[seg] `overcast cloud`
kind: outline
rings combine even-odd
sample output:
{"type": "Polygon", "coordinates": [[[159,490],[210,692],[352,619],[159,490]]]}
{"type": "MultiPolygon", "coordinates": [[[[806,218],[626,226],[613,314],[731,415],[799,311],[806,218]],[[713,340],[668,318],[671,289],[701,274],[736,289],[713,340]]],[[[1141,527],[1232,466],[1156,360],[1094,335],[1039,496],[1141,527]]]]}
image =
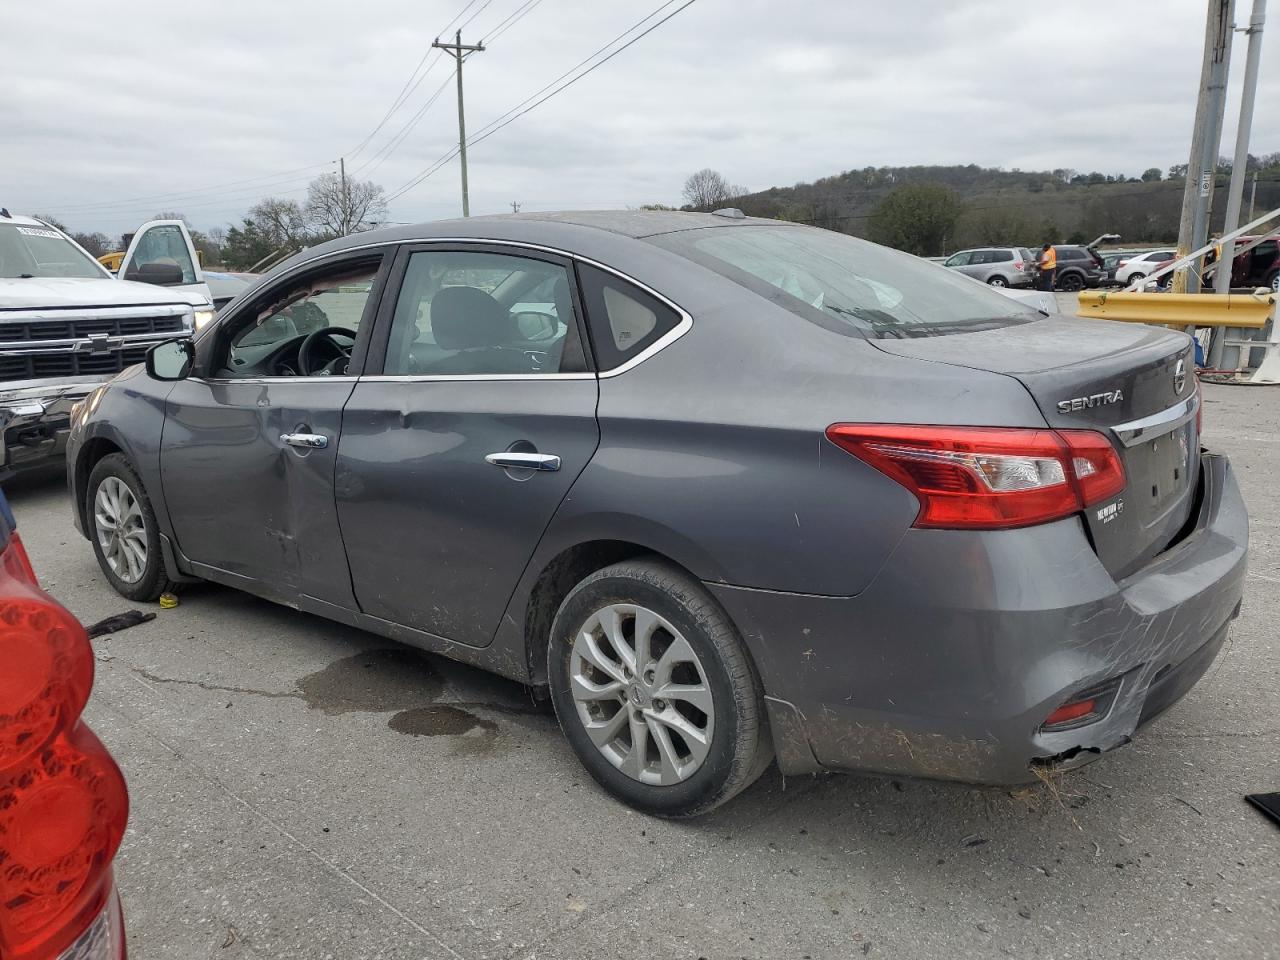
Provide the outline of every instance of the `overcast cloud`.
{"type": "MultiPolygon", "coordinates": [[[[1204,2],[1051,4],[923,0],[889,3],[861,0],[701,0],[571,88],[475,147],[470,154],[471,213],[568,208],[620,207],[655,201],[678,204],[684,177],[707,165],[754,190],[872,165],[973,163],[1023,169],[1069,168],[1131,174],[1186,161],[1203,44],[1204,2]]],[[[0,205],[58,216],[73,229],[118,234],[161,210],[180,210],[201,229],[237,220],[262,195],[305,196],[305,181],[361,142],[386,111],[430,43],[467,0],[221,0],[202,9],[169,0],[92,3],[87,0],[4,0],[5,50],[0,56],[0,205]],[[269,175],[274,178],[212,191],[206,188],[269,175]]],[[[656,8],[661,0],[542,0],[528,15],[465,65],[468,129],[476,131],[656,8]]],[[[456,102],[452,83],[398,149],[371,173],[391,192],[442,156],[456,141],[456,102]]],[[[1275,11],[1264,44],[1252,153],[1280,151],[1280,11],[1275,11]]],[[[460,214],[457,160],[391,204],[391,221],[434,219],[460,214]]],[[[445,57],[368,147],[347,162],[356,173],[450,74],[445,57]]],[[[464,32],[464,43],[489,34],[522,0],[491,0],[464,32]]],[[[1231,153],[1245,41],[1237,38],[1222,152],[1231,153]]],[[[1247,21],[1250,0],[1237,0],[1237,21],[1247,21]]]]}

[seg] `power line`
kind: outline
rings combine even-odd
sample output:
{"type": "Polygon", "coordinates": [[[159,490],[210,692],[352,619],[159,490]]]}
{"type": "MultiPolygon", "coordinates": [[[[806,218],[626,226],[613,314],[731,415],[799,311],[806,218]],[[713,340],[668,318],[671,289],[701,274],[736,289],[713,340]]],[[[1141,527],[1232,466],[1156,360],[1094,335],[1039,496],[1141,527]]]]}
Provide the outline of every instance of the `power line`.
{"type": "MultiPolygon", "coordinates": [[[[491,4],[494,0],[485,0],[485,2],[469,17],[456,28],[460,31],[464,29],[491,4]]],[[[447,26],[442,33],[449,29],[447,26]]]]}
{"type": "Polygon", "coordinates": [[[111,208],[132,204],[151,205],[157,203],[168,203],[183,202],[185,198],[196,197],[207,193],[267,180],[272,180],[332,165],[332,160],[290,170],[199,188],[163,194],[145,195],[132,198],[104,201],[89,201],[81,203],[60,205],[59,209],[79,210],[90,213],[100,210],[107,212],[111,208]]]}
{"type": "MultiPolygon", "coordinates": [[[[428,47],[389,108],[378,123],[354,149],[348,152],[345,156],[352,159],[362,151],[379,131],[412,94],[443,55],[437,54],[435,60],[418,76],[433,49],[428,47]]],[[[469,0],[462,8],[437,35],[438,36],[451,28],[478,0],[469,0]]],[[[485,6],[492,1],[486,0],[485,6]]]]}
{"type": "Polygon", "coordinates": [[[417,112],[407,121],[395,135],[374,154],[363,162],[359,167],[352,171],[353,176],[367,170],[366,176],[370,175],[394,153],[441,95],[455,75],[451,72],[417,112]]]}
{"type": "Polygon", "coordinates": [[[543,0],[526,0],[487,34],[481,38],[481,43],[490,43],[516,23],[540,4],[543,0]]]}
{"type": "MultiPolygon", "coordinates": [[[[677,8],[583,71],[557,87],[555,85],[595,58],[642,25],[672,5],[677,0],[668,0],[652,12],[633,25],[556,79],[488,124],[466,141],[467,146],[481,142],[515,120],[531,111],[603,65],[641,39],[693,4],[697,0],[686,0],[677,8]],[[556,87],[540,99],[535,99],[552,87],[556,87]]],[[[387,197],[387,202],[391,202],[422,182],[461,151],[456,147],[387,197]]]]}

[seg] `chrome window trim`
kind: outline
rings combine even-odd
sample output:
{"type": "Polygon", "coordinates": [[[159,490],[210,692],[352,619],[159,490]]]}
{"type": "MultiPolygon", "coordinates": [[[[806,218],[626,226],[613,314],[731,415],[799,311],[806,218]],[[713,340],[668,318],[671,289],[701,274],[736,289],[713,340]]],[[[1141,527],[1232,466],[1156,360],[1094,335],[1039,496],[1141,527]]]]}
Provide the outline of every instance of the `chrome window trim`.
{"type": "Polygon", "coordinates": [[[200,383],[221,385],[226,384],[262,384],[285,383],[330,382],[353,382],[361,378],[345,375],[334,375],[332,376],[291,376],[269,377],[217,378],[188,377],[187,380],[200,383]]]}
{"type": "MultiPolygon", "coordinates": [[[[283,282],[309,267],[330,258],[339,258],[346,254],[386,247],[410,246],[424,244],[463,244],[508,247],[549,253],[575,262],[589,265],[609,273],[647,293],[676,312],[681,317],[677,325],[634,357],[609,370],[587,373],[549,374],[403,375],[366,375],[357,379],[370,382],[524,380],[612,378],[630,370],[680,339],[692,328],[693,318],[689,313],[669,298],[646,284],[613,267],[583,255],[541,244],[517,241],[468,237],[428,237],[386,240],[356,246],[310,258],[296,265],[274,282],[283,282]]],[[[197,341],[209,331],[222,325],[219,321],[205,326],[194,336],[197,341]]],[[[257,378],[254,382],[274,382],[311,378],[279,377],[275,378],[257,378]]],[[[249,382],[236,379],[221,378],[207,382],[249,382]]],[[[314,379],[338,380],[329,376],[314,379]]]]}
{"type": "Polygon", "coordinates": [[[1191,396],[1179,401],[1169,408],[1146,417],[1115,425],[1110,428],[1125,448],[1130,447],[1151,438],[1169,432],[1195,417],[1200,403],[1198,397],[1194,392],[1191,396]]]}

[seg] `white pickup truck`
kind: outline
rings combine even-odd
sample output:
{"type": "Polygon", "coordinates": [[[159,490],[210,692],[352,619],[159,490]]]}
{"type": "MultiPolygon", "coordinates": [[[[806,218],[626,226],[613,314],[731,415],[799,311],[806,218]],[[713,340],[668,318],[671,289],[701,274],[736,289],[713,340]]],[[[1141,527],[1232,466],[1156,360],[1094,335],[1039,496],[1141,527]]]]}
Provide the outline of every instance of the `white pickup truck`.
{"type": "Polygon", "coordinates": [[[14,215],[0,208],[0,478],[16,470],[46,462],[63,454],[72,406],[97,386],[131,365],[141,362],[152,343],[189,333],[213,319],[214,308],[186,228],[178,221],[154,221],[143,225],[133,239],[117,279],[63,232],[39,219],[14,215]]]}

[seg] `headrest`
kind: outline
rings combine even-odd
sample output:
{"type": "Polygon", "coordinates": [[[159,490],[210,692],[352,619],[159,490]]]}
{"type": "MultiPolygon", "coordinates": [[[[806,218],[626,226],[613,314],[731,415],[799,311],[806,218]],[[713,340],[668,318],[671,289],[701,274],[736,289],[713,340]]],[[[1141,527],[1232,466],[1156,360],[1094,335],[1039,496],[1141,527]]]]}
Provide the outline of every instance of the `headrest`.
{"type": "Polygon", "coordinates": [[[473,287],[444,287],[434,295],[430,303],[430,321],[436,344],[444,349],[455,350],[490,347],[508,344],[514,339],[514,322],[509,313],[488,293],[473,287]]]}

